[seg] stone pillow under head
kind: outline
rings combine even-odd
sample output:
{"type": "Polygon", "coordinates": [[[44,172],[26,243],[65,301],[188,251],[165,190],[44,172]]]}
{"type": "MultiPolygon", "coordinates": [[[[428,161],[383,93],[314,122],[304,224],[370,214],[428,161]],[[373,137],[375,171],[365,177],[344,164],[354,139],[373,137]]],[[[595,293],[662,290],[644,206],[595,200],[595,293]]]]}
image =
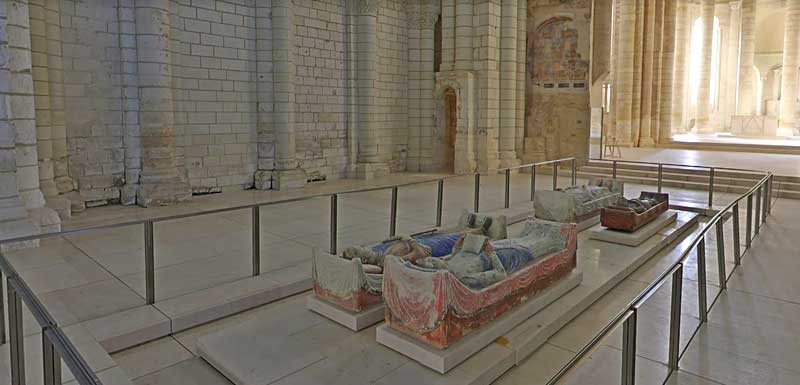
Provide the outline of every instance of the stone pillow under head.
{"type": "Polygon", "coordinates": [[[472,228],[475,221],[475,215],[464,209],[461,214],[460,219],[459,217],[458,227],[466,229],[467,228],[472,228]]]}

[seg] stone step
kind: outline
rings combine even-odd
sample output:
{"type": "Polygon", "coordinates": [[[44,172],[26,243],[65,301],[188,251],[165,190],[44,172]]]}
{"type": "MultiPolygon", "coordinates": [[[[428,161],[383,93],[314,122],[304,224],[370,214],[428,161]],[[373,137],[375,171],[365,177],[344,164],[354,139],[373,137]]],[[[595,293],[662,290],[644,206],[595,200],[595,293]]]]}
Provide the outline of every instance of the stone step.
{"type": "MultiPolygon", "coordinates": [[[[748,179],[756,181],[763,177],[763,173],[728,170],[715,170],[715,178],[721,178],[748,179]]],[[[664,173],[675,173],[697,175],[702,175],[707,177],[709,173],[708,169],[704,168],[679,168],[671,166],[664,166],[664,173]]],[[[657,172],[657,165],[650,165],[627,163],[618,163],[618,173],[623,169],[629,170],[650,171],[657,172]]],[[[800,184],[800,176],[775,175],[775,181],[787,182],[800,184]]],[[[584,167],[606,168],[610,170],[612,167],[612,162],[589,161],[584,167]]]]}
{"type": "MultiPolygon", "coordinates": [[[[662,175],[663,180],[686,181],[698,183],[708,183],[709,175],[699,175],[670,172],[665,169],[662,175]]],[[[737,185],[739,186],[752,187],[757,181],[757,179],[743,178],[735,178],[724,176],[715,175],[715,184],[737,185]]],[[[640,170],[618,169],[616,175],[621,176],[658,179],[658,174],[657,170],[640,170]]],[[[582,172],[587,172],[597,174],[611,175],[613,170],[609,168],[590,166],[586,166],[579,169],[582,172]]]]}

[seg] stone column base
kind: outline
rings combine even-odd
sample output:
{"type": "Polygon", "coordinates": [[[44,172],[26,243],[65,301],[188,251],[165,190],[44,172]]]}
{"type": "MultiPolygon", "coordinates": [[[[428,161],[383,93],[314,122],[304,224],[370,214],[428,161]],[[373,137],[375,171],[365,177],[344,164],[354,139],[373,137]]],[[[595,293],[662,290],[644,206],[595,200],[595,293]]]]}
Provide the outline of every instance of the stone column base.
{"type": "Polygon", "coordinates": [[[286,170],[260,170],[255,173],[254,182],[255,189],[266,190],[272,189],[277,190],[284,190],[304,187],[307,183],[307,175],[304,169],[297,168],[296,169],[286,170]]]}
{"type": "Polygon", "coordinates": [[[653,147],[655,146],[655,142],[652,137],[643,137],[645,138],[640,138],[640,144],[639,142],[640,147],[653,147]]]}
{"type": "Polygon", "coordinates": [[[502,156],[499,162],[499,168],[507,168],[514,167],[518,166],[522,164],[520,160],[515,157],[516,158],[503,159],[502,156]]]}
{"type": "Polygon", "coordinates": [[[137,192],[136,203],[143,207],[147,207],[171,205],[191,199],[192,194],[191,189],[188,183],[180,178],[170,178],[170,179],[157,182],[148,182],[140,184],[137,192]]]}
{"type": "Polygon", "coordinates": [[[71,218],[72,208],[72,204],[70,200],[66,198],[58,196],[59,197],[46,197],[46,202],[45,207],[54,210],[62,220],[67,220],[71,218]]]}
{"type": "Polygon", "coordinates": [[[389,167],[384,163],[359,163],[352,167],[348,170],[348,174],[350,178],[369,180],[385,176],[390,173],[389,167]]]}
{"type": "Polygon", "coordinates": [[[46,233],[53,233],[61,231],[61,219],[59,215],[55,210],[45,207],[40,208],[29,210],[29,216],[32,223],[39,228],[39,233],[45,234],[46,233]]]}

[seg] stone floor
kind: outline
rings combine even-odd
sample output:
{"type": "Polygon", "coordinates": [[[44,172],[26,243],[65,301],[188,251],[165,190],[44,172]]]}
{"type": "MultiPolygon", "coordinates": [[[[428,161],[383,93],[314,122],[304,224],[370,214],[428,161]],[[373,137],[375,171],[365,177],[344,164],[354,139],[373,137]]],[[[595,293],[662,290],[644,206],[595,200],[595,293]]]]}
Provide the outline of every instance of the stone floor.
{"type": "MultiPolygon", "coordinates": [[[[621,148],[622,157],[608,158],[652,162],[677,163],[689,165],[698,165],[719,167],[740,168],[763,171],[772,171],[775,175],[792,176],[800,176],[800,156],[789,154],[720,151],[715,151],[692,149],[662,148],[621,148]]],[[[599,148],[593,152],[599,155],[599,148]]]]}
{"type": "MultiPolygon", "coordinates": [[[[179,333],[114,355],[114,359],[122,369],[130,374],[136,384],[182,384],[186,383],[217,384],[230,384],[227,380],[216,373],[203,361],[195,356],[194,345],[199,337],[234,324],[259,317],[286,307],[305,298],[300,295],[179,333]],[[198,372],[203,374],[201,381],[198,372]]],[[[637,294],[680,255],[673,252],[665,252],[643,266],[580,316],[574,320],[542,347],[523,365],[514,369],[498,380],[499,384],[544,383],[579,349],[637,294]]],[[[663,362],[666,353],[663,348],[666,334],[662,331],[667,322],[669,297],[667,289],[661,289],[648,303],[642,311],[640,335],[653,340],[640,342],[641,383],[655,383],[644,380],[667,374],[663,362]]],[[[684,347],[691,332],[698,324],[695,257],[691,257],[684,276],[684,347]]],[[[707,272],[709,281],[712,285],[709,291],[710,300],[720,291],[716,288],[717,274],[713,234],[707,244],[707,272]]],[[[600,362],[599,358],[619,360],[619,336],[615,334],[595,355],[590,362],[600,362]]],[[[612,378],[618,367],[605,362],[600,368],[612,378]]],[[[729,259],[726,264],[728,275],[733,268],[729,259]]],[[[574,383],[602,383],[593,379],[574,383]]],[[[726,227],[726,234],[730,236],[730,223],[726,227]]],[[[730,257],[732,251],[728,248],[727,252],[730,257]]]]}
{"type": "MultiPolygon", "coordinates": [[[[87,232],[44,241],[39,249],[16,252],[7,256],[62,326],[93,330],[85,321],[137,308],[144,304],[143,233],[141,225],[116,229],[87,232]]],[[[155,228],[157,301],[175,303],[196,292],[250,276],[250,211],[241,210],[156,223],[155,228]]],[[[261,207],[261,272],[273,272],[307,263],[313,247],[327,248],[329,244],[329,198],[316,198],[306,201],[261,207]]],[[[148,208],[111,206],[91,209],[74,217],[64,228],[81,228],[263,202],[355,189],[384,186],[438,177],[432,174],[400,174],[372,181],[336,181],[314,184],[305,189],[288,191],[244,191],[195,197],[192,202],[164,208],[148,208]]],[[[170,384],[173,377],[169,375],[158,381],[159,372],[167,368],[186,369],[192,380],[185,379],[174,383],[215,383],[213,372],[191,354],[192,335],[268,310],[267,306],[120,353],[114,360],[139,384],[170,384]],[[139,350],[146,352],[137,359],[139,350]]],[[[343,194],[339,198],[339,247],[382,239],[388,234],[390,191],[383,190],[364,193],[343,194]]],[[[434,225],[436,186],[436,182],[399,188],[398,234],[424,230],[434,225]]],[[[462,209],[473,207],[473,180],[471,176],[449,179],[445,186],[444,223],[453,222],[462,209]]],[[[500,175],[482,178],[481,211],[495,211],[503,208],[503,181],[500,175]]],[[[530,210],[529,174],[513,174],[511,187],[512,214],[530,210]]],[[[703,192],[666,189],[673,201],[704,203],[707,197],[703,192]]],[[[549,189],[553,180],[547,175],[539,175],[536,188],[549,189]]],[[[627,185],[626,195],[632,196],[644,189],[653,190],[652,186],[627,185]]],[[[723,205],[732,199],[733,194],[715,194],[715,205],[723,205]]],[[[32,320],[27,318],[25,333],[35,339],[37,331],[32,320]]],[[[118,376],[123,372],[115,366],[104,366],[108,373],[118,376]]],[[[560,178],[560,187],[569,184],[568,178],[560,178]]]]}

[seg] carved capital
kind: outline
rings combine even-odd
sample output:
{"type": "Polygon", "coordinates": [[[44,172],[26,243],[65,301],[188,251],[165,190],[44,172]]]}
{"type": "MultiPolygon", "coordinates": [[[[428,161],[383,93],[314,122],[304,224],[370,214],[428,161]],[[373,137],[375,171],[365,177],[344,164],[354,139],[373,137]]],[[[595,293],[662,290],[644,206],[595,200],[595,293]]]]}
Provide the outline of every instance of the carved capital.
{"type": "Polygon", "coordinates": [[[380,6],[381,0],[355,0],[353,9],[356,15],[376,16],[380,6]]]}
{"type": "Polygon", "coordinates": [[[438,17],[440,8],[438,5],[438,1],[434,1],[429,4],[408,4],[406,10],[409,27],[416,28],[433,28],[438,17]]]}

